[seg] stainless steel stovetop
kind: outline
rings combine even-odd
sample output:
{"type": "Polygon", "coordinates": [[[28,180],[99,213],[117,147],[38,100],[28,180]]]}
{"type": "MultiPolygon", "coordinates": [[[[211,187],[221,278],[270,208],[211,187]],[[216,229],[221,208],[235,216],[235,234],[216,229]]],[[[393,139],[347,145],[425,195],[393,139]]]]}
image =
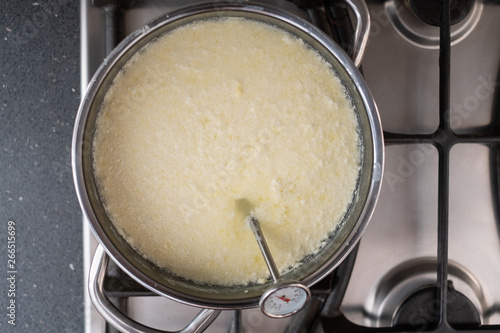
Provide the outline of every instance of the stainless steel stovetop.
{"type": "MultiPolygon", "coordinates": [[[[395,314],[405,299],[414,292],[435,283],[438,246],[439,195],[440,153],[435,142],[450,139],[438,137],[440,124],[439,109],[439,28],[422,22],[410,8],[409,0],[374,1],[366,1],[373,21],[370,36],[362,67],[365,77],[378,105],[386,138],[386,162],[383,186],[375,213],[360,243],[351,277],[340,310],[348,321],[363,327],[388,327],[393,325],[395,314]]],[[[476,0],[467,16],[451,28],[451,68],[449,126],[457,136],[449,153],[449,195],[448,279],[455,289],[467,297],[477,310],[482,325],[500,325],[500,225],[499,184],[500,156],[499,152],[500,74],[500,6],[493,1],[476,0]]],[[[92,6],[90,0],[81,0],[81,7],[81,87],[83,92],[91,77],[106,55],[104,10],[92,6]]],[[[126,310],[133,319],[158,328],[172,330],[182,328],[198,310],[158,297],[130,297],[126,310]]],[[[292,332],[289,320],[274,320],[263,316],[256,310],[243,310],[236,325],[233,312],[222,313],[206,332],[237,332],[239,327],[243,332],[292,332]]],[[[140,0],[125,11],[123,16],[125,33],[130,33],[150,21],[188,3],[184,1],[154,0],[140,0]]],[[[86,297],[86,332],[106,332],[105,323],[86,297]]],[[[428,314],[438,310],[421,306],[414,310],[410,319],[413,329],[427,330],[428,314]]],[[[89,269],[96,242],[84,220],[84,242],[85,272],[89,269]]],[[[299,9],[295,4],[285,1],[268,1],[309,20],[315,20],[316,9],[299,9]]],[[[322,332],[321,324],[314,331],[322,332]]]]}

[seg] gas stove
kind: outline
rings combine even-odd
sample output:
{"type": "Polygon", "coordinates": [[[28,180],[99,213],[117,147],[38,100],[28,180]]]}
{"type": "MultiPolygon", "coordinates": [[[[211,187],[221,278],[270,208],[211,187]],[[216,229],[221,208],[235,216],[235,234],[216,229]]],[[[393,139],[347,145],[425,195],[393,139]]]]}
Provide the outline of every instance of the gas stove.
{"type": "MultiPolygon", "coordinates": [[[[500,140],[499,115],[500,31],[500,3],[486,0],[451,1],[449,14],[440,7],[441,1],[395,0],[366,0],[371,19],[371,30],[362,66],[362,71],[378,105],[384,131],[386,156],[383,184],[377,207],[367,229],[358,246],[330,276],[313,288],[312,302],[305,310],[288,319],[271,319],[261,314],[259,310],[223,311],[206,332],[376,332],[431,331],[442,332],[461,331],[500,331],[500,140]]],[[[81,0],[81,87],[83,92],[106,55],[120,39],[149,22],[183,6],[201,1],[160,0],[116,1],[81,0]]],[[[136,321],[162,330],[180,330],[199,310],[153,294],[140,286],[111,263],[104,279],[105,293],[120,310],[136,321]]],[[[264,2],[312,22],[329,34],[341,45],[347,47],[352,36],[350,13],[341,1],[301,1],[268,0],[264,2]]],[[[92,305],[86,293],[86,332],[114,332],[92,305]]],[[[90,230],[88,222],[84,220],[85,287],[97,243],[90,230]]]]}

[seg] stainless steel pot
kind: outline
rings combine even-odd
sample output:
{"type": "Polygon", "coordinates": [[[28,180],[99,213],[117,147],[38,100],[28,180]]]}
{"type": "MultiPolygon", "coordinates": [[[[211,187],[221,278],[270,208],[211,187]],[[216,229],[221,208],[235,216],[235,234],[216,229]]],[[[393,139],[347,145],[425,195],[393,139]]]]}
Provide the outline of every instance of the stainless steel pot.
{"type": "Polygon", "coordinates": [[[96,307],[106,320],[123,332],[160,332],[135,323],[118,311],[104,295],[102,282],[109,255],[124,271],[141,284],[156,293],[188,305],[205,308],[183,332],[200,331],[207,327],[223,309],[242,309],[258,306],[260,296],[270,285],[230,286],[206,285],[188,281],[168,273],[145,259],[130,246],[115,229],[105,211],[97,190],[92,167],[92,143],[97,115],[104,96],[113,79],[128,59],[151,40],[171,30],[194,21],[220,17],[241,17],[272,24],[301,38],[331,64],[352,100],[359,120],[362,144],[362,166],[358,185],[354,200],[343,222],[321,251],[294,270],[286,274],[281,278],[299,281],[309,286],[319,281],[332,271],[348,254],[360,238],[373,211],[380,188],[383,168],[383,141],[381,127],[375,103],[362,77],[356,67],[360,63],[369,28],[369,18],[365,4],[360,0],[347,0],[357,17],[354,62],[327,36],[311,24],[296,17],[274,9],[255,4],[206,4],[188,8],[164,17],[127,37],[106,59],[92,80],[78,112],[73,136],[72,161],[74,180],[80,204],[101,246],[96,252],[89,279],[91,297],[96,307]]]}

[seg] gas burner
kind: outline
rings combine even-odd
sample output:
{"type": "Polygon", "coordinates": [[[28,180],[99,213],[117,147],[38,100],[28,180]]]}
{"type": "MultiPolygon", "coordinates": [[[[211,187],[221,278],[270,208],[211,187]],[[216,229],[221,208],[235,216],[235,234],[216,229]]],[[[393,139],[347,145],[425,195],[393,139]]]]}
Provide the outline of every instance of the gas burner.
{"type": "MultiPolygon", "coordinates": [[[[398,310],[394,319],[394,324],[399,327],[410,327],[415,328],[419,331],[424,331],[438,326],[439,322],[439,305],[438,288],[431,285],[417,291],[405,300],[398,310]]],[[[461,293],[454,289],[452,281],[448,281],[448,289],[447,293],[448,305],[448,323],[454,327],[467,327],[478,326],[480,323],[480,318],[476,309],[470,300],[461,293]]]]}
{"type": "MultiPolygon", "coordinates": [[[[365,323],[371,326],[413,325],[423,319],[430,325],[437,314],[429,309],[437,305],[435,295],[436,276],[437,258],[425,257],[407,261],[397,266],[387,273],[372,290],[365,305],[365,310],[372,319],[372,323],[365,323]],[[415,315],[419,313],[415,309],[425,310],[431,314],[421,314],[416,319],[415,315]]],[[[482,288],[476,278],[466,268],[455,262],[449,260],[449,291],[448,296],[450,301],[449,305],[454,312],[456,306],[470,303],[473,315],[463,318],[469,323],[481,322],[481,316],[477,312],[484,313],[489,306],[482,288]],[[455,299],[464,298],[465,300],[453,304],[455,299]],[[467,321],[468,317],[472,320],[467,321]]],[[[449,323],[463,323],[463,320],[449,323]]]]}
{"type": "MultiPolygon", "coordinates": [[[[420,19],[426,23],[434,26],[439,27],[440,18],[439,15],[439,8],[440,4],[438,1],[418,0],[410,0],[411,7],[415,13],[420,19]]],[[[475,0],[454,0],[450,2],[450,24],[454,25],[458,23],[464,19],[470,12],[475,1],[475,0]]]]}
{"type": "MultiPolygon", "coordinates": [[[[409,42],[420,47],[430,49],[439,49],[439,1],[411,0],[390,0],[385,3],[385,7],[391,22],[394,26],[396,31],[405,39],[409,42]]],[[[457,44],[465,38],[472,32],[479,21],[482,13],[483,5],[481,0],[468,0],[466,1],[451,1],[450,13],[451,17],[451,41],[452,45],[457,44]]]]}

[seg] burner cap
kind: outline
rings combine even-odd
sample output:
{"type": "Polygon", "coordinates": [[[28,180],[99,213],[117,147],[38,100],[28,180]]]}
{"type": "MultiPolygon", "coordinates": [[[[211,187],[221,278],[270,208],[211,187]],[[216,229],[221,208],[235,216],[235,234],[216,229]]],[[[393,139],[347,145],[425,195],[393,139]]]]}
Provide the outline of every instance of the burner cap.
{"type": "MultiPolygon", "coordinates": [[[[394,318],[394,325],[396,326],[417,328],[423,331],[437,327],[439,320],[439,300],[437,296],[437,286],[429,286],[418,291],[408,297],[400,306],[394,318]]],[[[469,299],[461,293],[454,289],[451,281],[449,281],[447,302],[448,306],[447,316],[447,320],[450,325],[456,327],[474,325],[480,325],[480,318],[476,309],[469,299]]]]}
{"type": "MultiPolygon", "coordinates": [[[[428,24],[435,26],[440,26],[440,1],[418,0],[410,0],[411,7],[417,16],[423,21],[428,24]]],[[[450,24],[453,25],[458,23],[464,19],[468,15],[471,10],[475,0],[450,0],[450,24]]]]}
{"type": "MultiPolygon", "coordinates": [[[[390,20],[397,33],[409,42],[419,47],[431,49],[439,49],[440,41],[439,14],[439,1],[435,0],[431,1],[427,0],[386,0],[384,6],[390,20]]],[[[483,1],[465,0],[450,0],[451,45],[458,43],[467,37],[475,28],[482,14],[483,6],[483,1]]]]}

